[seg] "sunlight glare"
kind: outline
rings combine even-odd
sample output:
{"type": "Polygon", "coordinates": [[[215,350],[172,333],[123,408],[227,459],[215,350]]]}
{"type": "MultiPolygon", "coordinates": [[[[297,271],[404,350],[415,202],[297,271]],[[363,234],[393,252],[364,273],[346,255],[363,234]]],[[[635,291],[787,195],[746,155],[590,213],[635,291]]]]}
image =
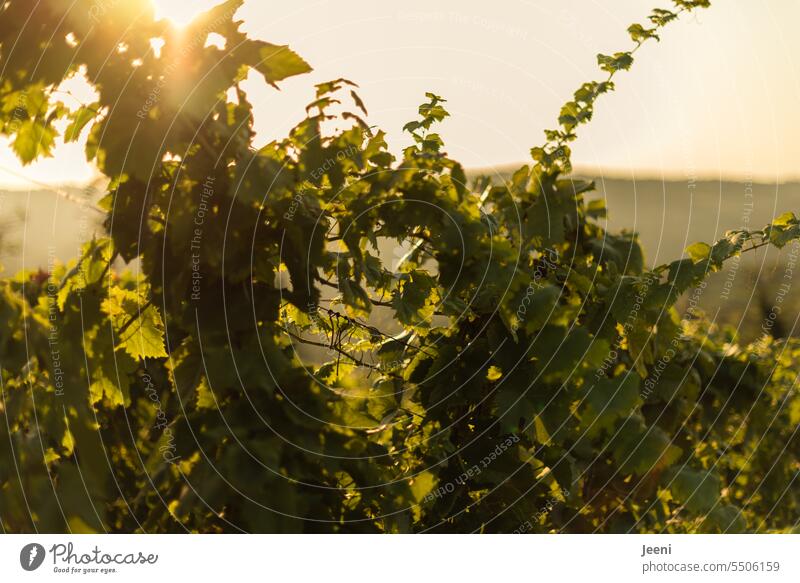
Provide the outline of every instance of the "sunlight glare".
{"type": "Polygon", "coordinates": [[[175,25],[179,27],[185,26],[191,22],[191,20],[199,14],[221,3],[222,0],[151,0],[155,9],[156,18],[165,18],[171,21],[175,25]]]}

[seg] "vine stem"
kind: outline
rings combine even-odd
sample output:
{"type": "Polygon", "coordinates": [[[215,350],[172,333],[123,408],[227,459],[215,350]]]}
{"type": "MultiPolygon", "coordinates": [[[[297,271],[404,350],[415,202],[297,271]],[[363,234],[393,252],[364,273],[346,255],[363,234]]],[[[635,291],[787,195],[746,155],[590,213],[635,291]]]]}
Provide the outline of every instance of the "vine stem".
{"type": "Polygon", "coordinates": [[[354,356],[342,348],[338,345],[332,345],[303,338],[284,327],[280,326],[278,327],[292,338],[304,344],[334,350],[339,354],[349,359],[356,365],[374,370],[388,376],[404,381],[405,379],[393,372],[382,369],[374,364],[368,363],[354,356]]]}

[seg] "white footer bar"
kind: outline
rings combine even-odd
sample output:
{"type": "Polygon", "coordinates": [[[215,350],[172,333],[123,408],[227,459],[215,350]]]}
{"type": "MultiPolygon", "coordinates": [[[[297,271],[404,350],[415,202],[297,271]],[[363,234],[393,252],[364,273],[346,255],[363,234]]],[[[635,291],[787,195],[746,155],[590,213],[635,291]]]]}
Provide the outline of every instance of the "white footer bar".
{"type": "Polygon", "coordinates": [[[567,581],[579,581],[578,577],[591,577],[590,581],[715,581],[800,582],[800,535],[422,535],[418,536],[316,535],[4,535],[0,537],[0,581],[84,580],[118,582],[166,581],[166,577],[234,577],[238,580],[289,581],[324,581],[328,583],[408,583],[415,580],[469,582],[499,581],[512,576],[514,581],[535,581],[547,577],[568,577],[567,581]]]}

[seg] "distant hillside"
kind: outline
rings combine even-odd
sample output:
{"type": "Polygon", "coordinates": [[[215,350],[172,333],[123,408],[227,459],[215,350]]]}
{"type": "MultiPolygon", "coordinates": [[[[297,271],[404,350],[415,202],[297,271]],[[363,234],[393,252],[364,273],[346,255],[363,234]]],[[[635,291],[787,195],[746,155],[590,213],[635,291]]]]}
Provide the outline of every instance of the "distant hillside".
{"type": "MultiPolygon", "coordinates": [[[[649,264],[656,265],[681,257],[686,246],[696,241],[713,242],[729,230],[742,228],[759,229],[784,212],[793,211],[800,214],[800,183],[762,184],[723,181],[679,182],[608,180],[597,180],[598,196],[606,199],[609,212],[608,225],[611,230],[627,228],[638,232],[649,264]]],[[[778,337],[797,334],[800,311],[800,272],[794,264],[798,259],[800,247],[792,245],[780,251],[772,249],[746,254],[740,262],[731,262],[720,272],[709,278],[707,287],[700,296],[699,304],[713,321],[735,328],[743,339],[752,340],[767,331],[778,337]]]]}
{"type": "Polygon", "coordinates": [[[61,196],[52,190],[0,191],[0,266],[3,277],[12,275],[22,269],[34,270],[40,268],[44,269],[55,260],[65,261],[78,256],[82,244],[101,228],[102,215],[93,208],[99,194],[91,189],[61,188],[61,196]]]}
{"type": "Polygon", "coordinates": [[[773,185],[721,181],[680,181],[664,182],[652,180],[634,181],[618,179],[599,179],[594,197],[606,199],[609,212],[608,225],[611,230],[628,229],[637,231],[646,253],[647,260],[651,265],[660,264],[681,257],[686,246],[697,241],[712,241],[722,237],[727,230],[745,228],[757,229],[762,227],[784,212],[791,210],[800,210],[800,183],[773,185]]]}

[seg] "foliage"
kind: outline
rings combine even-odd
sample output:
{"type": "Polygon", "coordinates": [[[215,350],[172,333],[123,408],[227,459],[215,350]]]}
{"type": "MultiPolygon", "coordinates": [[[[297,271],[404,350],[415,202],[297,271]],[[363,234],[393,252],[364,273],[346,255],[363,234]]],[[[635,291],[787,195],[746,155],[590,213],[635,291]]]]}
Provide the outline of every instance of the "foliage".
{"type": "Polygon", "coordinates": [[[695,313],[682,320],[671,305],[729,258],[761,244],[781,245],[800,236],[800,221],[790,213],[758,232],[733,231],[714,245],[694,244],[685,259],[647,272],[635,234],[607,232],[598,224],[606,209],[584,198],[594,185],[570,179],[570,149],[577,127],[591,119],[597,97],[613,89],[613,76],[632,65],[636,49],[682,13],[709,5],[707,1],[676,1],[674,10],[655,9],[646,26],[630,26],[634,49],[597,57],[607,79],[582,85],[560,112],[559,125],[506,184],[482,178],[468,184],[463,167],[448,156],[436,128],[447,116],[444,98],[431,94],[405,129],[414,141],[397,160],[388,150],[383,133],[367,125],[367,112],[352,83],[342,79],[319,85],[306,117],[283,139],[255,149],[251,104],[240,84],[252,68],[272,84],[310,69],[291,49],[247,38],[234,16],[242,0],[228,0],[181,31],[154,17],[147,1],[131,0],[110,3],[8,0],[0,4],[0,128],[24,163],[49,154],[65,122],[64,140],[87,136],[86,155],[108,178],[106,238],[90,242],[79,260],[48,273],[24,273],[0,284],[2,417],[9,438],[0,440],[0,521],[7,532],[232,532],[513,532],[528,523],[532,532],[623,532],[778,531],[796,527],[799,400],[793,371],[800,352],[794,341],[766,341],[739,347],[695,313]],[[61,82],[83,74],[97,91],[97,103],[74,106],[59,99],[61,82]],[[379,248],[389,239],[410,249],[392,270],[379,248]],[[138,274],[111,268],[118,259],[141,262],[138,274]],[[225,49],[206,42],[211,33],[224,37],[225,49]],[[326,356],[314,365],[308,345],[326,356]]]}

